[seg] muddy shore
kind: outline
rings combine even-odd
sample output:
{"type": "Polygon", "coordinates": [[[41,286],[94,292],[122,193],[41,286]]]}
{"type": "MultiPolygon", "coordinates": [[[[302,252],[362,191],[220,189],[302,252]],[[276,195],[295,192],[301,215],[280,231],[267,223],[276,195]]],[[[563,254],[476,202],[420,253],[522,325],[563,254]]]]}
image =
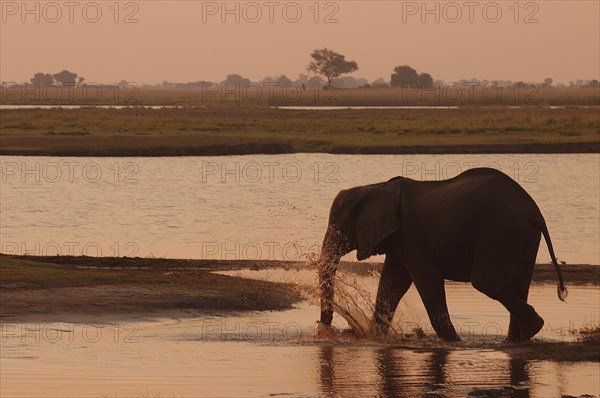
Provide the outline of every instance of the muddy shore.
{"type": "MultiPolygon", "coordinates": [[[[290,270],[314,267],[305,263],[278,261],[230,261],[142,258],[128,258],[60,256],[45,257],[31,256],[16,256],[0,254],[0,323],[33,322],[113,323],[123,321],[148,321],[160,319],[175,319],[205,316],[227,316],[245,311],[285,310],[302,299],[292,285],[233,277],[212,273],[216,271],[251,269],[282,268],[290,270]]],[[[495,345],[496,348],[512,356],[531,360],[578,361],[600,361],[600,334],[596,327],[574,342],[533,341],[522,344],[495,345]]],[[[600,285],[600,265],[562,265],[566,285],[600,285]]],[[[551,264],[537,264],[535,270],[534,283],[556,283],[556,272],[551,264]]],[[[367,274],[380,268],[380,264],[370,263],[342,262],[339,270],[360,274],[367,274]]]]}
{"type": "Polygon", "coordinates": [[[214,274],[209,267],[179,267],[172,263],[166,265],[159,259],[117,259],[62,257],[41,258],[25,256],[12,256],[0,255],[0,320],[7,322],[111,322],[122,320],[149,320],[163,318],[191,317],[205,315],[224,315],[235,312],[255,310],[286,310],[301,299],[289,285],[214,274]]]}
{"type": "MultiPolygon", "coordinates": [[[[302,262],[274,261],[244,261],[109,257],[54,256],[49,257],[0,255],[0,320],[25,321],[34,319],[40,321],[64,321],[65,317],[86,318],[104,317],[110,320],[130,317],[143,318],[196,316],[202,314],[221,314],[233,311],[262,310],[280,310],[288,308],[301,299],[291,285],[252,280],[216,274],[212,271],[277,268],[293,269],[306,269],[312,266],[302,262]]],[[[593,265],[562,265],[567,285],[600,284],[600,267],[593,265]]],[[[535,283],[556,283],[557,277],[553,266],[549,264],[537,264],[533,278],[535,283]]],[[[370,263],[342,262],[339,270],[365,275],[380,268],[382,264],[370,263]]]]}

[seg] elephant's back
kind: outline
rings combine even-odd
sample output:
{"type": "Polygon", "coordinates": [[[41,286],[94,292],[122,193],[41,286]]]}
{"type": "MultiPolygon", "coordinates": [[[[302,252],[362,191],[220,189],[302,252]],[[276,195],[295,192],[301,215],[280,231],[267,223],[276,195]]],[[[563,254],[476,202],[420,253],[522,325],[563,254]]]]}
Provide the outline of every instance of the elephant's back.
{"type": "Polygon", "coordinates": [[[537,205],[531,196],[517,182],[507,175],[498,170],[490,168],[475,168],[464,172],[452,179],[441,181],[440,187],[441,191],[451,199],[462,202],[469,203],[479,209],[513,213],[522,211],[529,212],[534,208],[537,209],[537,205]]]}
{"type": "Polygon", "coordinates": [[[403,195],[403,203],[405,198],[408,206],[418,209],[419,214],[417,217],[424,221],[424,225],[433,226],[433,228],[426,227],[425,230],[432,234],[432,239],[444,239],[450,236],[460,242],[467,240],[474,242],[493,239],[499,239],[498,235],[531,234],[536,230],[535,221],[541,214],[537,205],[528,193],[515,181],[505,174],[497,170],[488,168],[477,168],[466,171],[452,179],[434,182],[417,182],[413,189],[414,194],[403,195]]]}

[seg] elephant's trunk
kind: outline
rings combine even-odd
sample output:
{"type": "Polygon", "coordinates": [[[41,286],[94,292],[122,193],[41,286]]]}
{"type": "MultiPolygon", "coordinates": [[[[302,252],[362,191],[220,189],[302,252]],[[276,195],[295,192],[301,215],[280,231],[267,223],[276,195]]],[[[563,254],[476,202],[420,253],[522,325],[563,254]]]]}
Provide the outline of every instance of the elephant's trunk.
{"type": "Polygon", "coordinates": [[[333,314],[334,286],[334,279],[338,264],[341,256],[340,243],[337,238],[338,233],[330,226],[327,231],[324,239],[319,264],[319,278],[320,300],[321,307],[320,322],[328,326],[332,324],[333,314]]]}

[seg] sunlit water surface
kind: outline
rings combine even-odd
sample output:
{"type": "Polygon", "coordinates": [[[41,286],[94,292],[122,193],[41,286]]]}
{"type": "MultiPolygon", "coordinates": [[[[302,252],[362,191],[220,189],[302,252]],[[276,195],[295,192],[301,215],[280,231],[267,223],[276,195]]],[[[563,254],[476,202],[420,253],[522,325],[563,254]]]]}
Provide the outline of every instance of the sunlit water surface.
{"type": "MultiPolygon", "coordinates": [[[[596,154],[520,155],[361,155],[292,154],[212,157],[109,158],[1,157],[2,183],[0,207],[1,251],[5,253],[115,255],[221,259],[270,259],[303,260],[307,254],[318,251],[326,225],[330,204],[338,191],[352,186],[383,181],[398,175],[424,180],[445,179],[474,166],[492,166],[500,169],[519,182],[537,202],[545,216],[558,258],[569,263],[600,264],[600,186],[600,157],[596,154]]],[[[538,257],[539,262],[550,261],[543,242],[538,257]]]]}

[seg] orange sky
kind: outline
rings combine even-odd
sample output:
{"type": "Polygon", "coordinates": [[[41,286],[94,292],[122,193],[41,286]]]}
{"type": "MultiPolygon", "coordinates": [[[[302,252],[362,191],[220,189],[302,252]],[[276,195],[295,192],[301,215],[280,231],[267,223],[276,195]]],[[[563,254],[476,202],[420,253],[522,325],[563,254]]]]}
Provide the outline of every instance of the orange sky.
{"type": "Polygon", "coordinates": [[[532,2],[498,1],[417,2],[393,1],[244,1],[121,1],[116,8],[114,0],[84,1],[27,1],[27,11],[22,5],[23,1],[2,1],[0,7],[2,11],[0,33],[0,80],[5,81],[27,81],[37,72],[55,73],[65,68],[85,77],[89,82],[110,82],[125,80],[139,84],[172,81],[222,80],[230,73],[238,73],[255,81],[269,75],[285,74],[293,79],[306,70],[310,52],[316,48],[328,47],[357,62],[360,69],[352,76],[373,79],[383,76],[387,81],[394,66],[406,64],[448,82],[466,78],[542,81],[546,76],[565,83],[577,78],[598,80],[600,72],[600,2],[596,0],[582,1],[538,1],[532,2]],[[234,12],[223,15],[224,4],[234,12]],[[433,12],[423,14],[423,4],[433,12]],[[133,23],[123,23],[128,16],[133,23]]]}

